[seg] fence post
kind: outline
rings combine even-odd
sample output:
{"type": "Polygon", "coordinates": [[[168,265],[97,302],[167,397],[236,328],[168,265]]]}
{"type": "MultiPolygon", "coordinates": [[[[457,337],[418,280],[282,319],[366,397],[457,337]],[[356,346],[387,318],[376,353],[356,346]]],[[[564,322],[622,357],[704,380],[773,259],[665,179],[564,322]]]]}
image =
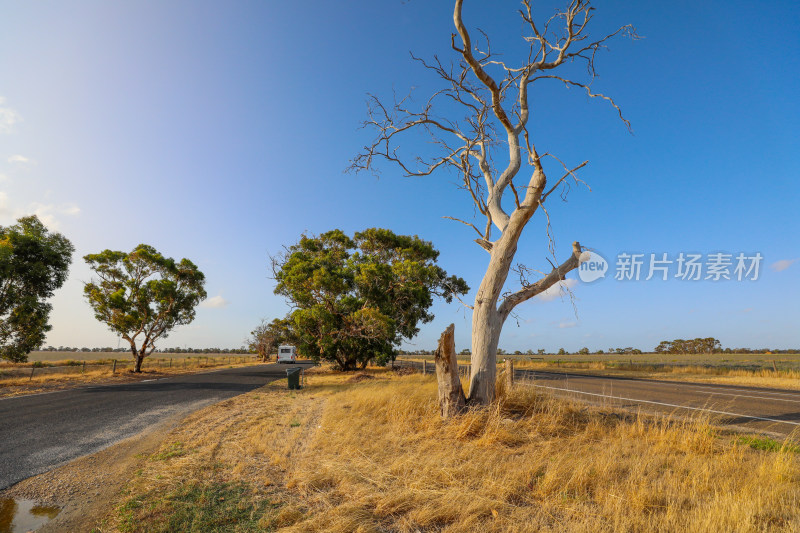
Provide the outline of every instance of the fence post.
{"type": "Polygon", "coordinates": [[[423,360],[423,374],[427,374],[427,361],[425,360],[423,360]]]}
{"type": "Polygon", "coordinates": [[[31,369],[31,373],[29,379],[29,381],[32,380],[33,375],[35,370],[35,366],[32,366],[31,369]]]}
{"type": "Polygon", "coordinates": [[[115,372],[117,361],[118,360],[114,359],[113,362],[112,374],[116,373],[115,372]]]}
{"type": "Polygon", "coordinates": [[[512,359],[506,359],[505,361],[506,383],[507,389],[510,390],[513,388],[514,380],[514,367],[512,359]]]}
{"type": "Polygon", "coordinates": [[[86,361],[84,360],[83,362],[82,373],[85,373],[86,361]]]}

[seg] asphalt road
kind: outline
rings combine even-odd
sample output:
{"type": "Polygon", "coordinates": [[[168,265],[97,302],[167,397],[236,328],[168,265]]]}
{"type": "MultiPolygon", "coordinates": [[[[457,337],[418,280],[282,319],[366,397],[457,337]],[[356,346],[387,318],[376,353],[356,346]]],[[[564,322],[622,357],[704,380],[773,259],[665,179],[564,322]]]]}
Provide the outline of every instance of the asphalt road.
{"type": "Polygon", "coordinates": [[[560,397],[567,397],[599,405],[685,416],[704,413],[709,415],[713,423],[724,426],[728,426],[785,437],[800,428],[800,391],[728,385],[693,383],[555,372],[516,370],[515,378],[560,397]]]}
{"type": "MultiPolygon", "coordinates": [[[[514,377],[520,383],[546,390],[558,397],[573,399],[603,406],[675,415],[683,417],[695,414],[708,415],[714,424],[784,437],[796,431],[800,434],[800,391],[728,385],[694,383],[622,377],[614,377],[583,373],[551,372],[517,369],[514,377]]],[[[422,364],[403,361],[398,363],[421,369],[422,364]]],[[[434,372],[434,364],[430,361],[427,365],[428,373],[434,372]]]]}
{"type": "Polygon", "coordinates": [[[228,369],[198,374],[188,374],[154,380],[112,385],[97,385],[49,393],[0,399],[0,490],[29,477],[49,470],[76,458],[96,452],[118,441],[135,435],[169,417],[184,415],[205,406],[258,388],[269,382],[286,377],[286,369],[292,366],[307,368],[311,366],[311,362],[301,362],[295,365],[269,364],[228,369]]]}

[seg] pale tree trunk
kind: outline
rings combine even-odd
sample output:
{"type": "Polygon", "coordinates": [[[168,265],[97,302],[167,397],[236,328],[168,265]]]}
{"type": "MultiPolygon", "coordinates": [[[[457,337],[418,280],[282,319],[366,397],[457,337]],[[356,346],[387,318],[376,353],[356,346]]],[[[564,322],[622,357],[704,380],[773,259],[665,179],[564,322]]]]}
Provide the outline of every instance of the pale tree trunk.
{"type": "Polygon", "coordinates": [[[537,295],[564,279],[566,274],[577,267],[582,249],[578,242],[573,242],[573,252],[567,260],[538,281],[506,296],[498,306],[498,302],[510,268],[521,230],[527,220],[515,220],[517,209],[506,231],[492,250],[492,259],[476,296],[473,313],[472,334],[471,376],[468,403],[478,405],[487,405],[494,400],[496,369],[496,357],[500,334],[504,323],[516,305],[537,295]]]}
{"type": "Polygon", "coordinates": [[[500,335],[502,328],[502,323],[493,305],[476,305],[473,312],[472,329],[471,377],[469,388],[469,404],[487,405],[494,398],[496,373],[496,354],[500,335]]]}
{"type": "Polygon", "coordinates": [[[440,410],[442,417],[447,418],[460,414],[465,410],[466,401],[460,381],[454,339],[454,324],[450,324],[440,337],[435,354],[435,362],[438,385],[438,397],[440,410]]]}
{"type": "Polygon", "coordinates": [[[476,296],[473,312],[472,334],[471,376],[468,400],[470,404],[486,405],[494,400],[496,371],[496,356],[501,330],[509,313],[498,309],[498,303],[508,276],[522,230],[534,212],[535,208],[520,208],[513,213],[504,232],[491,248],[489,264],[476,296]]]}

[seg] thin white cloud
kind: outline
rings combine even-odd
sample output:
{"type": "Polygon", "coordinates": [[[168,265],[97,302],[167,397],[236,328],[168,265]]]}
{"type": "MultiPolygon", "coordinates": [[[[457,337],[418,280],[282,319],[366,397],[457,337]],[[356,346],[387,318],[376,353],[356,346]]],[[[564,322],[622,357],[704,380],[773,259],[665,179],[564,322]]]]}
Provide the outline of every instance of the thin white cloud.
{"type": "Polygon", "coordinates": [[[773,271],[779,272],[788,269],[793,264],[798,261],[800,261],[800,258],[796,258],[792,259],[786,259],[780,260],[774,263],[770,266],[773,271]]]}
{"type": "Polygon", "coordinates": [[[200,304],[200,307],[209,308],[223,308],[229,305],[230,302],[224,299],[221,295],[218,295],[207,299],[200,304]]]}
{"type": "Polygon", "coordinates": [[[11,164],[21,165],[25,165],[33,163],[32,160],[26,157],[19,154],[15,154],[8,158],[8,162],[11,164]]]}
{"type": "Polygon", "coordinates": [[[559,323],[558,328],[562,329],[569,328],[573,328],[577,326],[577,322],[571,322],[563,321],[559,323]]]}
{"type": "Polygon", "coordinates": [[[0,216],[15,220],[23,216],[36,215],[43,224],[52,230],[56,230],[60,229],[60,217],[65,216],[76,216],[80,214],[81,210],[77,205],[69,203],[65,204],[46,204],[34,202],[30,204],[25,208],[10,209],[8,205],[8,197],[7,193],[0,191],[0,216]]]}
{"type": "Polygon", "coordinates": [[[551,301],[567,295],[568,291],[575,287],[579,282],[575,279],[569,278],[552,286],[538,295],[537,296],[538,299],[545,302],[551,301]]]}
{"type": "Polygon", "coordinates": [[[8,181],[10,181],[10,179],[6,174],[0,173],[0,183],[8,181]]]}
{"type": "Polygon", "coordinates": [[[50,229],[55,230],[60,229],[60,222],[58,217],[62,215],[67,216],[77,216],[80,212],[80,208],[74,204],[60,204],[62,205],[32,203],[33,213],[50,229]]]}
{"type": "Polygon", "coordinates": [[[5,98],[0,97],[0,132],[5,134],[12,133],[15,125],[22,120],[17,112],[5,105],[5,98]]]}

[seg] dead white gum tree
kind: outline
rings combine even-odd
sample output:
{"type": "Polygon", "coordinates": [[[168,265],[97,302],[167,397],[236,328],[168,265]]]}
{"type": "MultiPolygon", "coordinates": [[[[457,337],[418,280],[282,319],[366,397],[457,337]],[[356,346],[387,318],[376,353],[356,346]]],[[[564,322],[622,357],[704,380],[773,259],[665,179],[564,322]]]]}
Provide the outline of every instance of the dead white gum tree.
{"type": "Polygon", "coordinates": [[[496,350],[503,325],[516,306],[553,286],[579,265],[582,247],[574,241],[570,255],[558,265],[545,202],[553,192],[567,193],[570,179],[580,183],[575,171],[586,165],[586,161],[571,167],[550,153],[539,153],[528,126],[532,103],[553,107],[553,102],[532,102],[531,94],[534,84],[558,82],[583,89],[589,97],[598,97],[610,103],[626,126],[631,127],[611,97],[592,92],[591,84],[595,77],[595,56],[608,40],[617,35],[636,36],[633,26],[626,25],[598,40],[590,39],[587,31],[594,9],[589,1],[575,0],[540,25],[534,21],[530,0],[523,0],[520,14],[524,24],[524,58],[519,66],[509,66],[491,51],[488,37],[482,31],[481,47],[474,44],[462,18],[462,0],[456,0],[453,17],[456,31],[451,38],[451,47],[459,56],[455,64],[445,65],[436,56],[432,62],[413,57],[441,78],[445,86],[432,95],[420,109],[411,109],[408,97],[385,106],[377,97],[370,96],[366,125],[377,132],[375,139],[352,161],[351,170],[375,170],[377,160],[384,159],[399,166],[407,176],[425,176],[445,167],[457,173],[462,188],[468,192],[485,224],[482,230],[471,222],[452,217],[446,217],[466,224],[478,233],[477,243],[489,254],[488,266],[478,289],[473,307],[471,373],[468,404],[486,405],[494,399],[496,370],[496,350]],[[529,278],[530,269],[514,266],[514,257],[524,228],[539,208],[543,213],[542,225],[546,228],[551,270],[529,278]],[[397,152],[401,138],[414,130],[429,134],[437,151],[432,157],[413,156],[406,158],[397,152]],[[520,287],[511,289],[504,288],[512,268],[519,275],[520,287]],[[545,167],[558,167],[559,178],[548,184],[545,167]],[[575,79],[575,62],[584,63],[587,73],[575,79]],[[440,103],[450,118],[442,117],[434,111],[440,103]]]}

